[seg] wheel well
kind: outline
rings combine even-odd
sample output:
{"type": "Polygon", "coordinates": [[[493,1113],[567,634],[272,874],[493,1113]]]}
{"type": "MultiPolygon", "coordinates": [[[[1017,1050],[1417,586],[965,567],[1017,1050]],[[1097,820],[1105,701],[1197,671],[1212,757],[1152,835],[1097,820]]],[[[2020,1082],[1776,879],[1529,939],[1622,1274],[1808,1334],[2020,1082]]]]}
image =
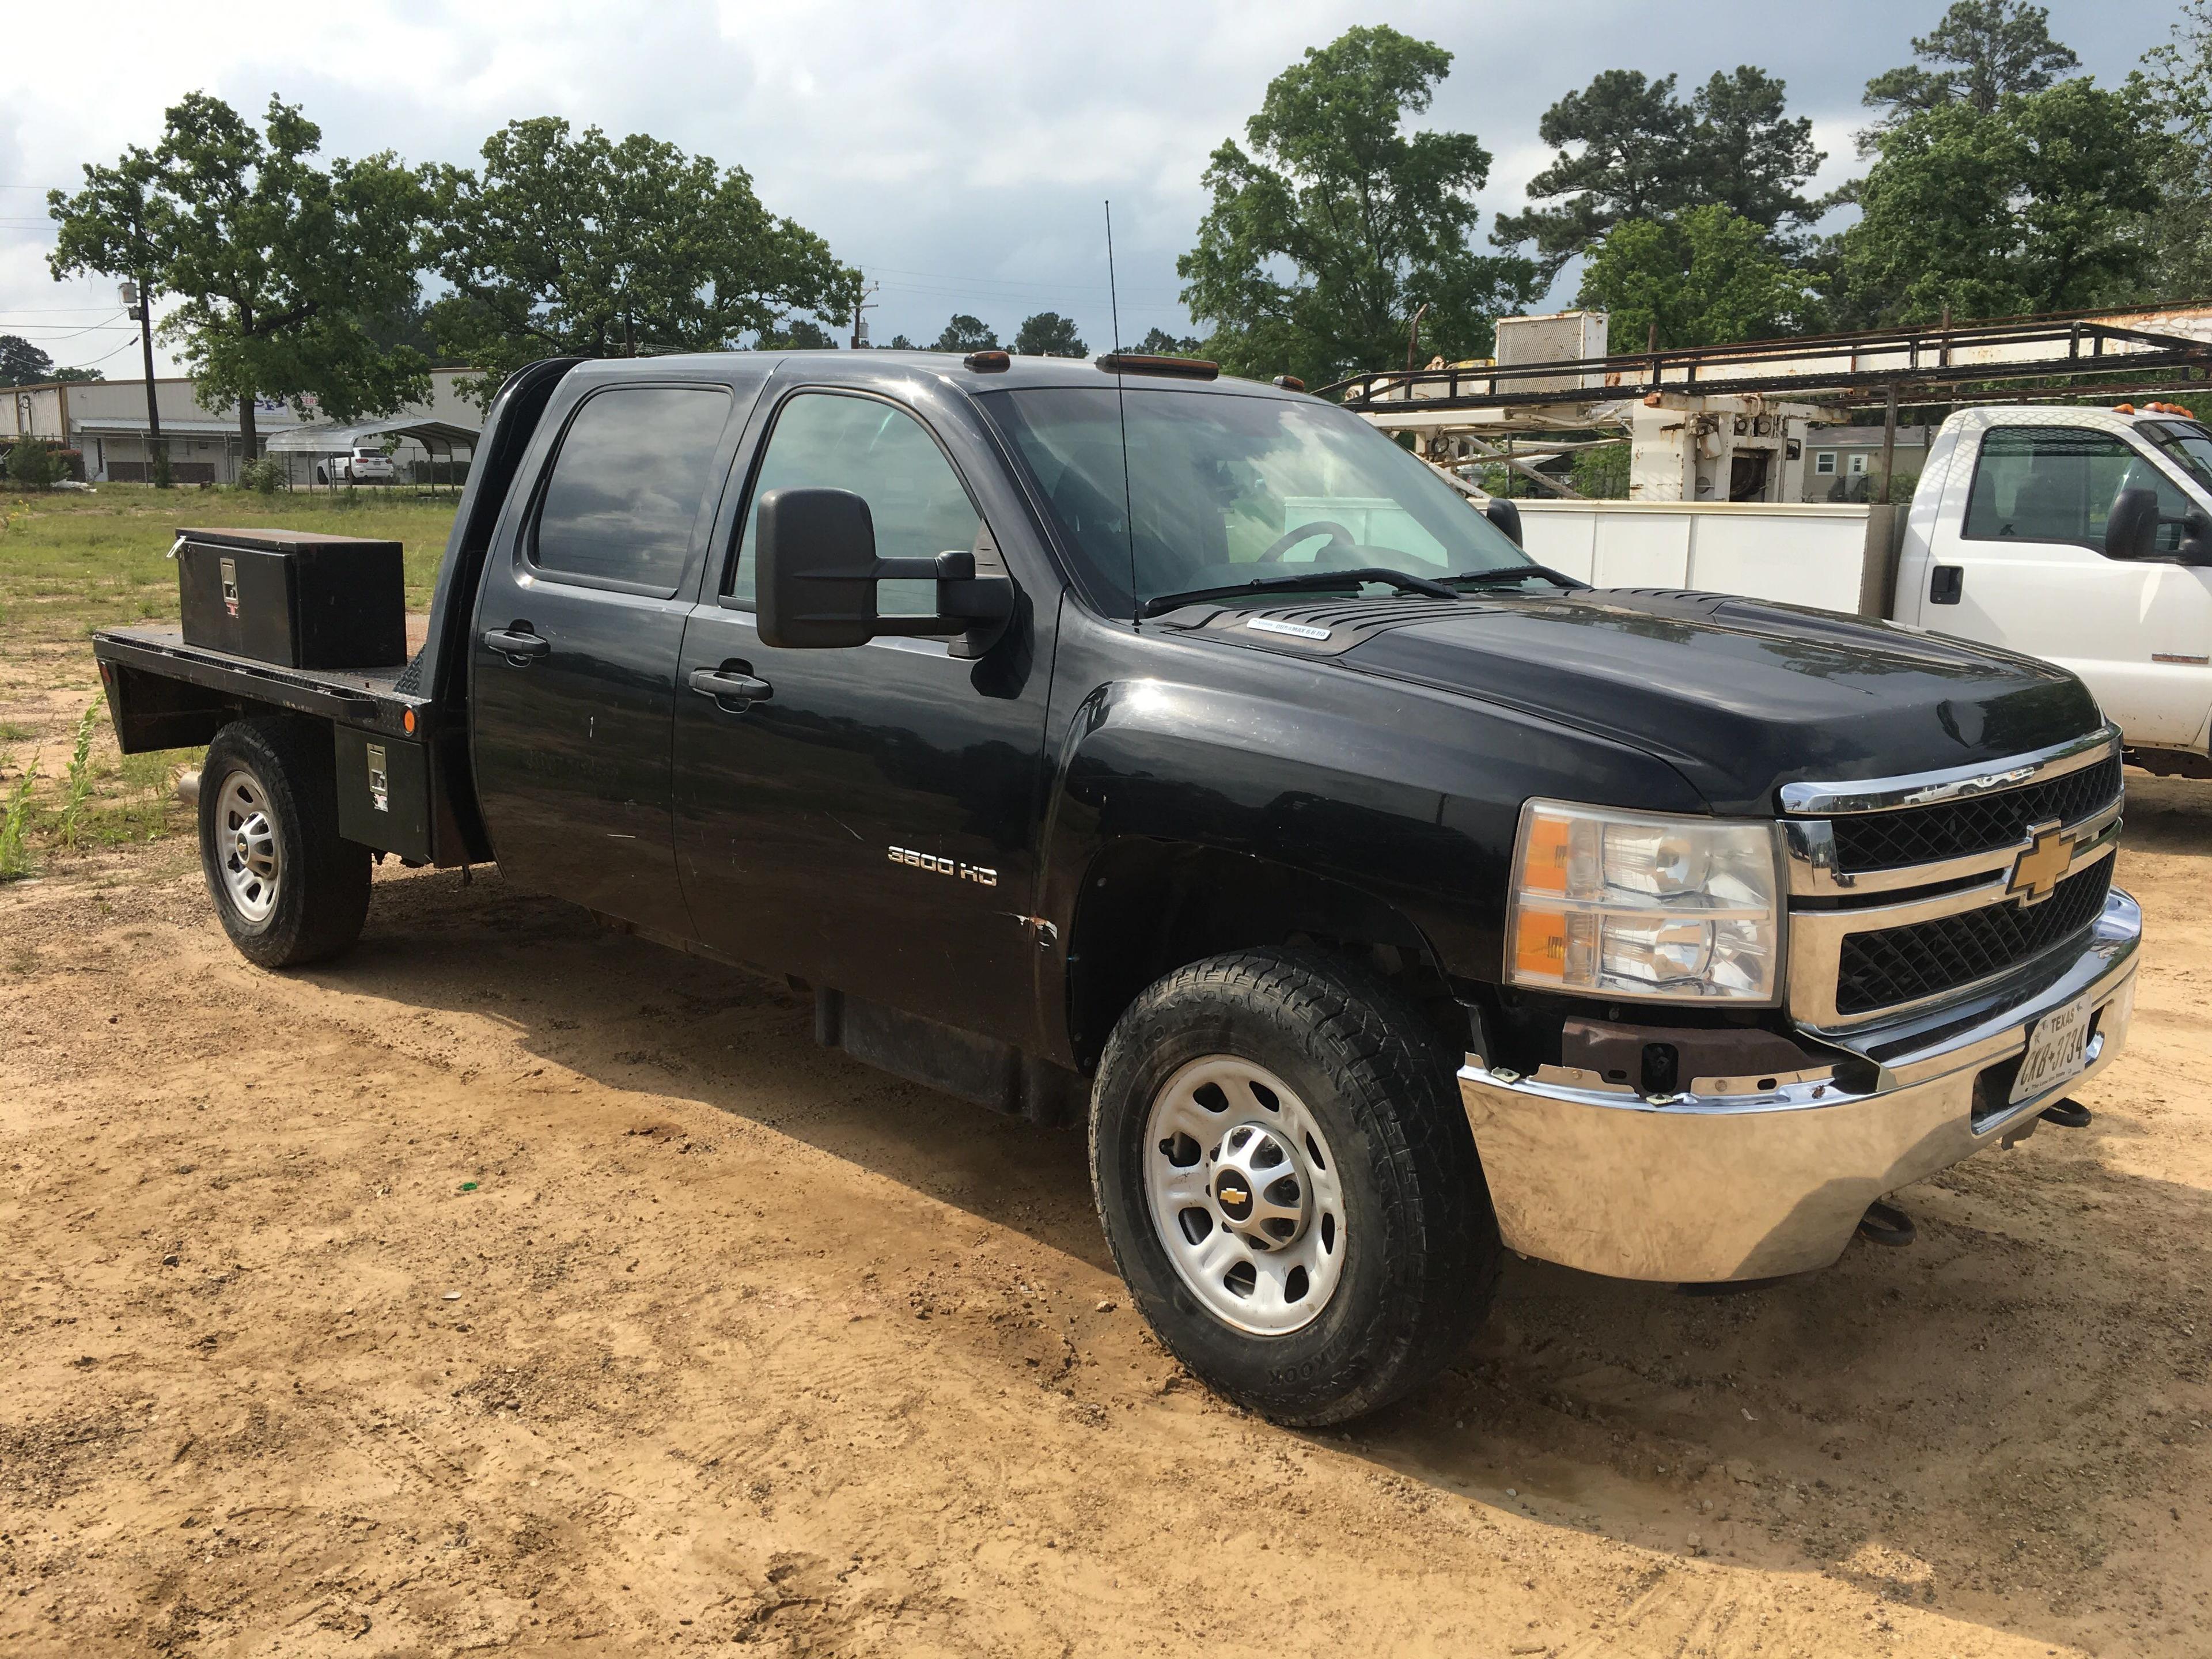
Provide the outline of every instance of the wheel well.
{"type": "Polygon", "coordinates": [[[1071,1040],[1082,1070],[1091,1071],[1120,1014],[1146,986],[1188,963],[1233,950],[1264,945],[1304,945],[1345,956],[1389,982],[1435,1027],[1439,1038],[1463,1053],[1468,1036],[1466,1016],[1419,930],[1401,911],[1355,886],[1264,859],[1188,843],[1134,838],[1117,842],[1096,856],[1085,877],[1070,940],[1069,1015],[1071,1040]]]}

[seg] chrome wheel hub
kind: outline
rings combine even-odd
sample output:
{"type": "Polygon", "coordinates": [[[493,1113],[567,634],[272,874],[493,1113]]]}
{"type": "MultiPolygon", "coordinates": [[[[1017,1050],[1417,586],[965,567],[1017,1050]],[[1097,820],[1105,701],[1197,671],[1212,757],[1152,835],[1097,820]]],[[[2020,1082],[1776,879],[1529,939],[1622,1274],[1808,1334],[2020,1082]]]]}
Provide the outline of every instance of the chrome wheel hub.
{"type": "Polygon", "coordinates": [[[1273,1073],[1240,1058],[1220,1054],[1189,1063],[1168,1079],[1148,1113],[1144,1153],[1145,1190],[1157,1235],[1187,1287],[1211,1313],[1235,1328],[1257,1334],[1287,1334],[1309,1324],[1323,1311],[1340,1278],[1346,1245],[1341,1194],[1334,1154],[1305,1103],[1273,1073]]]}
{"type": "Polygon", "coordinates": [[[250,772],[233,771],[224,780],[216,804],[216,834],[221,855],[221,873],[228,896],[242,917],[252,924],[266,921],[276,907],[281,872],[276,834],[267,811],[264,790],[250,772]]]}

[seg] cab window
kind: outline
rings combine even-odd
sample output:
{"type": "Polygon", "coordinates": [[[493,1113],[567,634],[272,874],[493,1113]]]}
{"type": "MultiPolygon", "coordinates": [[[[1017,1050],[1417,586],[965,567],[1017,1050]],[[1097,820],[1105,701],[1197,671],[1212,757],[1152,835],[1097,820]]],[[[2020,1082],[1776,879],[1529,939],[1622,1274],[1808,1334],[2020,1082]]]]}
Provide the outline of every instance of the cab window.
{"type": "MultiPolygon", "coordinates": [[[[732,602],[750,608],[757,599],[756,548],[759,501],[769,491],[783,488],[833,488],[859,494],[869,505],[878,558],[933,557],[941,551],[974,550],[982,520],[950,462],[919,420],[897,406],[874,398],[824,392],[798,393],[785,403],[776,416],[748,502],[736,560],[726,591],[732,602]]],[[[883,615],[931,615],[935,611],[935,584],[926,580],[878,583],[878,606],[883,615]]]]}
{"type": "Polygon", "coordinates": [[[680,584],[728,410],[728,392],[714,387],[617,387],[593,394],[580,405],[563,435],[544,495],[531,550],[531,562],[545,574],[587,584],[672,598],[680,584]]]}
{"type": "Polygon", "coordinates": [[[1984,435],[1962,532],[1965,539],[2075,544],[2102,551],[2106,522],[2116,498],[2127,489],[2154,489],[2159,501],[2158,550],[2171,553],[2179,545],[2187,505],[2179,490],[2146,456],[2117,434],[2091,429],[2037,426],[1993,428],[1984,435]]]}

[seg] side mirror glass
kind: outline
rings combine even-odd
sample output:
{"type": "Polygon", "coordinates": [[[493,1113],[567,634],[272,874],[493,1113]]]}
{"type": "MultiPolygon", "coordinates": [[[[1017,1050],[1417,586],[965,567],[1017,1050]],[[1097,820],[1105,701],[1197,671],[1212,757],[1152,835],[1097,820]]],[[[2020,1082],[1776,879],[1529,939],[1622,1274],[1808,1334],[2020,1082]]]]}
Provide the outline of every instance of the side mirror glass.
{"type": "Polygon", "coordinates": [[[1516,547],[1525,548],[1522,519],[1516,505],[1511,499],[1492,495],[1483,508],[1486,518],[1512,541],[1516,547]]]}
{"type": "Polygon", "coordinates": [[[973,552],[951,550],[930,558],[878,559],[869,504],[854,491],[793,488],[768,491],[760,500],[756,541],[757,625],[762,642],[774,647],[836,648],[861,645],[876,637],[961,635],[951,654],[978,657],[1002,635],[1013,611],[1013,584],[1004,575],[977,576],[973,552]],[[884,617],[878,615],[878,583],[891,580],[935,581],[937,615],[884,617]]]}
{"type": "Polygon", "coordinates": [[[778,647],[849,647],[865,643],[874,635],[876,622],[876,551],[872,515],[866,499],[848,490],[794,488],[768,491],[760,500],[756,541],[757,624],[763,642],[778,647]]]}
{"type": "Polygon", "coordinates": [[[2186,566],[2199,567],[2212,565],[2212,519],[2192,506],[2185,512],[2181,526],[2181,538],[2176,554],[2178,562],[2186,566]]]}
{"type": "Polygon", "coordinates": [[[2159,520],[2157,495],[2152,489],[2127,489],[2117,495],[2108,515],[2105,536],[2106,555],[2117,559],[2140,560],[2154,556],[2159,520]]]}

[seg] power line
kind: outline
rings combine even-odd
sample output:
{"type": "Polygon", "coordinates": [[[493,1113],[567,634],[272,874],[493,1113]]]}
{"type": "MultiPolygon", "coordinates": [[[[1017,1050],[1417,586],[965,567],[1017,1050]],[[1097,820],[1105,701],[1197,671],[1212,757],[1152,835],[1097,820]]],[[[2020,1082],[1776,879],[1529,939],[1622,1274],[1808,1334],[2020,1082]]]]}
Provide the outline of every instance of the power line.
{"type": "Polygon", "coordinates": [[[65,330],[58,325],[24,325],[19,329],[11,327],[9,331],[26,337],[34,335],[52,337],[57,343],[95,331],[113,331],[118,329],[129,329],[135,332],[137,325],[129,323],[112,323],[65,330]]]}

